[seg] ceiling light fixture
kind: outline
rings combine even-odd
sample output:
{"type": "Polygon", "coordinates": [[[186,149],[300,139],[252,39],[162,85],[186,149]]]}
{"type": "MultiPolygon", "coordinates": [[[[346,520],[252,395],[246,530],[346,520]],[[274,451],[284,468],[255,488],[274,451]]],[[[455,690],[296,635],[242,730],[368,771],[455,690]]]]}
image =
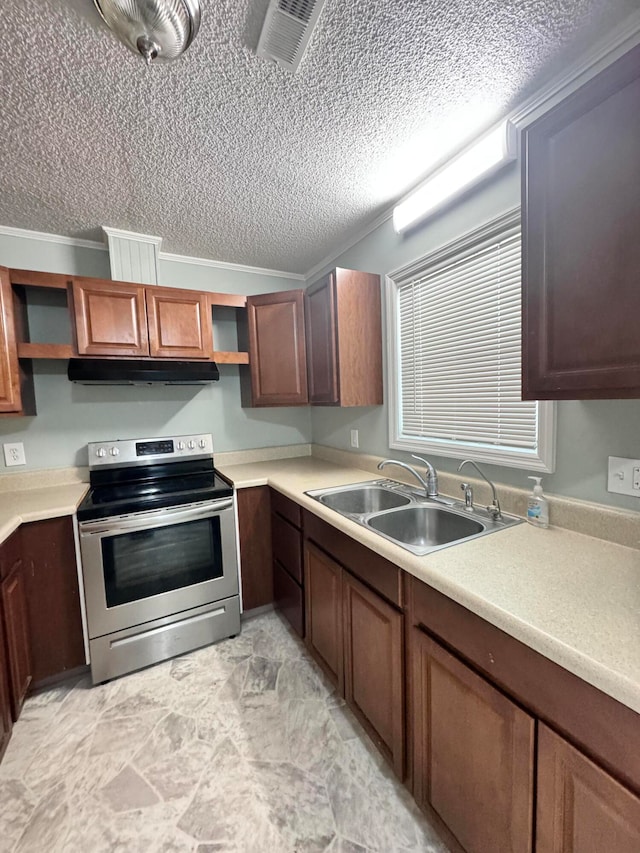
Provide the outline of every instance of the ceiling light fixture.
{"type": "Polygon", "coordinates": [[[393,213],[393,223],[395,231],[399,233],[418,223],[444,204],[497,171],[516,156],[515,126],[506,120],[493,130],[486,134],[430,176],[412,193],[395,207],[393,213]]]}
{"type": "Polygon", "coordinates": [[[149,66],[153,60],[171,61],[185,52],[196,36],[200,25],[201,14],[199,0],[94,0],[95,5],[103,19],[116,35],[130,50],[141,55],[149,66]]]}

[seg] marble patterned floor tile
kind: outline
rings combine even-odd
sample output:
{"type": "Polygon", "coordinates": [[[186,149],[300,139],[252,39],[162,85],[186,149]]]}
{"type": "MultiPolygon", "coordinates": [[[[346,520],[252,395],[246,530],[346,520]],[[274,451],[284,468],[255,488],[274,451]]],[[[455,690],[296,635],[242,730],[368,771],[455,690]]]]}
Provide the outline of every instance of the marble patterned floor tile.
{"type": "Polygon", "coordinates": [[[159,798],[148,783],[131,767],[127,766],[100,790],[101,795],[113,812],[117,813],[147,808],[159,802],[159,798]]]}
{"type": "Polygon", "coordinates": [[[0,850],[4,853],[66,853],[447,853],[445,848],[316,663],[310,659],[303,644],[274,611],[244,622],[241,635],[93,688],[87,675],[28,698],[0,768],[0,850]]]}

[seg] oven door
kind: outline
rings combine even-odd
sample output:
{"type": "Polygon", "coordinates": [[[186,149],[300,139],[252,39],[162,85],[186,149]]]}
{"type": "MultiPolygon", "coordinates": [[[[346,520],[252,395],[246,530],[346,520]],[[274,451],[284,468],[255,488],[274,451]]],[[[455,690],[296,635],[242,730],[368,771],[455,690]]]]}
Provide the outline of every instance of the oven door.
{"type": "Polygon", "coordinates": [[[81,522],[79,528],[89,636],[95,638],[238,594],[238,566],[233,499],[227,498],[195,504],[137,513],[116,518],[81,522]]]}

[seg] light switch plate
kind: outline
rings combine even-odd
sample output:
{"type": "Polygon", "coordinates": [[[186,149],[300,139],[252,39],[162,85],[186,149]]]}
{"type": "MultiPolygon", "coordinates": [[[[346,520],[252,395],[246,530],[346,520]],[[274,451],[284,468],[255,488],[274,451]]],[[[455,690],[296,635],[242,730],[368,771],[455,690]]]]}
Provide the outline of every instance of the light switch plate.
{"type": "Polygon", "coordinates": [[[26,461],[24,445],[21,441],[16,443],[5,443],[3,446],[4,452],[5,464],[7,467],[25,465],[26,461]]]}
{"type": "Polygon", "coordinates": [[[356,429],[351,429],[350,433],[351,447],[354,448],[359,448],[359,431],[356,429]]]}
{"type": "Polygon", "coordinates": [[[609,492],[634,496],[640,498],[640,460],[620,457],[608,457],[608,476],[607,489],[609,492]]]}

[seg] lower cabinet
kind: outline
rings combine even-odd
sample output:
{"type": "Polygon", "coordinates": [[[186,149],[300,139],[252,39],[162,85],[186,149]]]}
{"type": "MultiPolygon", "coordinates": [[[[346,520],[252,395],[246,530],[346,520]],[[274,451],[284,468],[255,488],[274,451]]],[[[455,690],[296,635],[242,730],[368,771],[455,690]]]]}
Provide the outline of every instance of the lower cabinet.
{"type": "Polygon", "coordinates": [[[11,704],[8,680],[7,681],[8,665],[4,643],[2,639],[4,634],[4,627],[2,615],[2,610],[0,607],[0,760],[1,760],[11,736],[12,728],[12,721],[11,704]]]}
{"type": "MultiPolygon", "coordinates": [[[[638,853],[640,849],[640,799],[566,741],[541,723],[539,727],[538,751],[537,843],[536,853],[622,853],[638,853]]],[[[636,743],[628,748],[638,748],[636,743]]]]}
{"type": "Polygon", "coordinates": [[[340,694],[344,695],[344,662],[342,596],[342,567],[323,551],[307,540],[304,548],[306,610],[306,643],[312,654],[326,672],[340,694]]]}
{"type": "Polygon", "coordinates": [[[247,611],[273,603],[273,577],[271,555],[272,550],[270,492],[268,486],[259,486],[237,490],[238,523],[240,544],[241,584],[243,610],[247,611]]]}
{"type": "Polygon", "coordinates": [[[408,580],[408,637],[410,700],[409,733],[413,756],[412,788],[415,799],[428,814],[437,816],[465,853],[639,853],[640,842],[640,716],[415,578],[408,580]]]}
{"type": "Polygon", "coordinates": [[[404,619],[402,614],[376,594],[345,571],[343,575],[343,615],[345,699],[354,711],[372,739],[400,778],[404,777],[405,731],[403,644],[404,619]]]}
{"type": "Polygon", "coordinates": [[[464,849],[470,853],[488,853],[492,851],[509,851],[513,853],[529,853],[532,849],[533,825],[534,745],[535,728],[534,719],[419,629],[412,628],[412,650],[414,795],[420,806],[434,809],[464,849]]]}
{"type": "Polygon", "coordinates": [[[22,559],[20,558],[2,580],[1,587],[2,608],[7,659],[12,714],[13,720],[17,721],[32,678],[30,643],[22,559]]]}
{"type": "Polygon", "coordinates": [[[271,490],[271,501],[272,552],[273,560],[274,604],[301,638],[304,638],[304,580],[302,546],[302,516],[300,506],[279,492],[271,490]]]}
{"type": "Polygon", "coordinates": [[[21,530],[25,588],[31,653],[33,684],[61,675],[85,665],[85,657],[78,577],[72,519],[70,515],[22,524],[21,530]]]}
{"type": "MultiPolygon", "coordinates": [[[[404,652],[403,647],[404,618],[402,613],[351,574],[348,566],[344,567],[311,541],[305,540],[306,642],[311,653],[325,671],[399,778],[404,778],[405,758],[404,652]]],[[[366,560],[368,549],[360,546],[360,558],[366,560]]]]}

